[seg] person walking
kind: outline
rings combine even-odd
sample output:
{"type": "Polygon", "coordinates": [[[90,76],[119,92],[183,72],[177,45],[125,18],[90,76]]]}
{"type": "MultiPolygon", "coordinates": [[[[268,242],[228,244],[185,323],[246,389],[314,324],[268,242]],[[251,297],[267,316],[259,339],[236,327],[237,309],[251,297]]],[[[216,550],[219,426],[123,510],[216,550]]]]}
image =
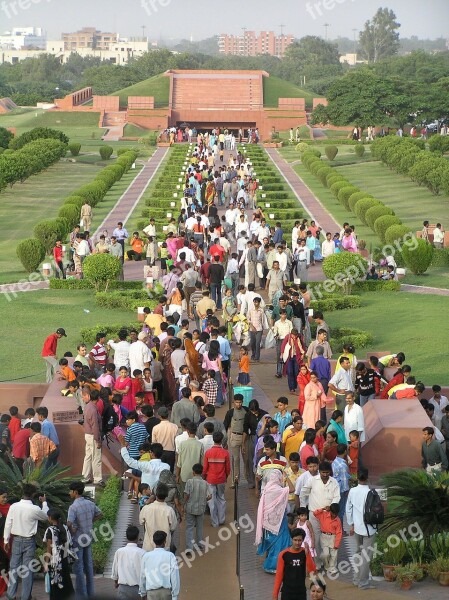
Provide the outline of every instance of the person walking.
{"type": "Polygon", "coordinates": [[[84,231],[90,231],[93,216],[92,212],[92,208],[87,202],[81,207],[80,220],[82,221],[82,225],[84,229],[84,231]]]}
{"type": "Polygon", "coordinates": [[[139,590],[140,595],[150,600],[177,600],[180,592],[180,583],[178,562],[173,554],[165,549],[167,544],[167,535],[165,531],[158,530],[154,532],[152,539],[154,547],[152,551],[146,553],[142,559],[139,590]]]}
{"type": "Polygon", "coordinates": [[[70,562],[73,558],[73,553],[72,538],[68,526],[63,523],[61,512],[57,509],[49,509],[48,515],[49,526],[46,531],[43,539],[46,544],[46,552],[44,555],[44,571],[50,574],[50,600],[68,600],[73,598],[74,590],[71,577],[70,562]]]}
{"type": "Polygon", "coordinates": [[[114,585],[117,590],[117,600],[140,600],[139,588],[140,582],[142,559],[146,553],[143,549],[138,547],[137,543],[139,538],[139,528],[134,525],[129,525],[126,530],[126,536],[127,542],[126,546],[118,549],[115,553],[113,561],[111,578],[114,580],[114,585]]]}
{"type": "Polygon", "coordinates": [[[93,483],[101,487],[105,486],[102,476],[102,420],[95,404],[91,400],[90,389],[86,385],[83,389],[82,396],[84,404],[84,421],[85,453],[82,472],[83,483],[93,483]]]}
{"type": "Polygon", "coordinates": [[[33,499],[37,491],[35,486],[25,482],[22,487],[22,499],[18,502],[11,505],[6,518],[3,536],[5,554],[9,554],[11,543],[11,555],[9,569],[10,577],[6,597],[12,600],[16,598],[19,581],[21,579],[21,600],[27,600],[31,598],[33,583],[33,574],[32,563],[35,559],[36,543],[36,535],[39,521],[46,522],[49,508],[44,495],[39,497],[39,501],[42,502],[42,509],[33,504],[33,499]],[[9,540],[13,535],[12,544],[9,540]]]}
{"type": "Polygon", "coordinates": [[[245,415],[248,410],[246,407],[243,407],[243,394],[234,394],[234,407],[226,412],[223,424],[227,432],[228,442],[228,446],[230,450],[231,458],[232,483],[231,488],[235,488],[235,483],[240,479],[240,454],[243,453],[243,446],[244,424],[245,415]]]}
{"type": "Polygon", "coordinates": [[[223,283],[225,273],[223,265],[220,261],[220,255],[215,255],[209,271],[210,277],[210,287],[212,300],[216,303],[217,310],[222,310],[222,297],[221,290],[223,283]]]}
{"type": "Polygon", "coordinates": [[[186,426],[188,437],[179,447],[177,458],[177,482],[180,486],[181,493],[183,494],[186,483],[192,476],[192,469],[195,464],[203,462],[204,450],[203,444],[196,438],[197,424],[189,421],[186,426]]]}
{"type": "Polygon", "coordinates": [[[92,541],[93,523],[102,518],[102,514],[100,510],[94,502],[84,497],[84,491],[85,487],[83,481],[74,481],[69,488],[69,494],[73,501],[69,508],[68,512],[67,525],[73,537],[74,551],[78,557],[73,566],[73,571],[75,575],[75,588],[77,597],[84,598],[94,596],[94,579],[92,549],[92,541]]]}
{"type": "Polygon", "coordinates": [[[166,535],[165,548],[169,549],[171,545],[172,534],[178,525],[178,520],[174,509],[166,503],[169,491],[166,484],[158,483],[156,490],[156,497],[155,501],[143,507],[139,516],[139,523],[144,526],[144,534],[143,549],[147,551],[153,550],[155,546],[153,535],[156,531],[163,531],[166,535]]]}
{"type": "Polygon", "coordinates": [[[214,431],[213,436],[214,446],[205,452],[203,474],[208,484],[211,497],[208,502],[211,516],[211,523],[214,528],[225,523],[226,507],[225,490],[226,482],[231,470],[229,451],[222,447],[224,437],[222,431],[214,431]]]}
{"type": "Polygon", "coordinates": [[[370,490],[368,483],[368,469],[360,469],[358,476],[358,485],[350,489],[348,496],[346,507],[346,517],[348,525],[350,526],[349,535],[354,536],[358,550],[358,561],[353,563],[358,565],[354,571],[353,576],[353,584],[360,589],[373,589],[376,587],[370,583],[370,562],[373,555],[374,543],[376,531],[371,525],[365,523],[364,516],[366,499],[370,490]]]}
{"type": "Polygon", "coordinates": [[[58,328],[55,333],[51,334],[45,339],[41,355],[46,363],[47,370],[46,375],[46,383],[52,383],[56,370],[58,366],[57,353],[57,346],[58,342],[61,337],[67,337],[65,330],[62,328],[58,328]]]}
{"type": "Polygon", "coordinates": [[[249,324],[249,329],[251,349],[251,360],[258,362],[260,359],[260,351],[263,333],[264,329],[268,328],[267,319],[263,310],[260,305],[261,301],[261,297],[255,297],[253,300],[253,307],[249,308],[247,313],[247,317],[249,324]]]}
{"type": "Polygon", "coordinates": [[[204,545],[203,530],[204,515],[208,501],[210,501],[212,497],[208,489],[208,484],[202,477],[203,468],[201,463],[193,464],[192,471],[192,476],[186,483],[184,493],[184,497],[186,521],[186,550],[192,551],[194,545],[204,545]],[[196,543],[195,540],[195,529],[196,531],[196,543]]]}

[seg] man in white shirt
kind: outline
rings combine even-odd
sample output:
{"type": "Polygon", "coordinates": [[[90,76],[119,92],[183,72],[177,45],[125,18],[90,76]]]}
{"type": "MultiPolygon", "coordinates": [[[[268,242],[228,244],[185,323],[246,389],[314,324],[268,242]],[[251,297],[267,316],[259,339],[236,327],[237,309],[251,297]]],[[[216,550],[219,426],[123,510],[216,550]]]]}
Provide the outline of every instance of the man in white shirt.
{"type": "Polygon", "coordinates": [[[149,367],[152,360],[152,355],[150,350],[145,342],[148,338],[148,334],[141,332],[138,335],[138,340],[130,345],[129,352],[130,374],[133,375],[134,370],[139,369],[143,372],[144,368],[149,367]]]}
{"type": "Polygon", "coordinates": [[[335,244],[333,240],[332,239],[332,235],[329,231],[326,235],[326,240],[322,243],[322,247],[321,251],[323,258],[330,256],[335,253],[335,244]]]}
{"type": "Polygon", "coordinates": [[[441,223],[437,223],[436,227],[434,228],[433,235],[433,243],[434,247],[438,249],[442,249],[444,246],[444,233],[442,228],[441,223]]]}
{"type": "Polygon", "coordinates": [[[114,584],[118,591],[118,598],[138,598],[140,581],[142,557],[146,554],[144,550],[138,547],[137,543],[139,536],[139,529],[134,525],[129,525],[126,531],[127,545],[117,550],[114,556],[111,578],[114,580],[114,584]]]}
{"type": "Polygon", "coordinates": [[[332,465],[328,462],[324,461],[319,466],[319,477],[315,478],[310,478],[307,483],[303,485],[300,494],[300,506],[305,508],[308,499],[309,520],[314,532],[315,540],[315,547],[317,560],[321,555],[321,548],[320,540],[321,530],[319,521],[313,514],[314,510],[322,509],[340,501],[340,490],[338,482],[330,475],[332,472],[332,465]]]}
{"type": "Polygon", "coordinates": [[[142,471],[141,482],[148,484],[148,485],[154,494],[159,479],[160,473],[164,470],[170,469],[170,465],[162,461],[163,450],[163,446],[158,443],[151,444],[150,460],[141,461],[136,460],[131,457],[126,446],[125,438],[123,436],[119,436],[119,441],[122,447],[121,452],[122,457],[126,464],[132,469],[136,469],[142,471]]]}
{"type": "Polygon", "coordinates": [[[358,485],[350,489],[349,492],[346,507],[346,519],[349,526],[350,526],[349,535],[354,536],[357,544],[357,556],[359,560],[353,563],[357,565],[357,567],[353,574],[353,584],[362,589],[372,589],[376,587],[370,583],[369,575],[370,571],[370,563],[373,553],[374,542],[376,531],[371,525],[364,524],[364,514],[366,499],[370,489],[368,485],[368,470],[361,468],[358,475],[358,485]]]}
{"type": "Polygon", "coordinates": [[[167,534],[163,531],[158,530],[154,532],[152,538],[154,550],[146,553],[142,560],[141,569],[139,592],[142,597],[169,600],[178,600],[178,596],[180,592],[180,583],[178,563],[175,555],[165,549],[167,542],[167,534]],[[155,595],[150,594],[155,590],[155,595]]]}
{"type": "Polygon", "coordinates": [[[129,368],[129,354],[130,344],[127,340],[128,334],[126,330],[121,330],[118,332],[119,342],[115,342],[112,339],[107,342],[107,346],[114,351],[114,363],[116,366],[116,377],[119,373],[119,369],[123,366],[129,368]]]}
{"type": "MultiPolygon", "coordinates": [[[[318,470],[319,466],[319,461],[317,457],[313,456],[314,457],[308,457],[306,462],[307,470],[300,475],[296,481],[295,486],[295,504],[298,509],[300,506],[300,498],[301,492],[303,487],[309,483],[311,478],[319,478],[319,474],[318,470]]],[[[304,502],[307,507],[308,501],[308,496],[304,498],[304,502]]]]}
{"type": "Polygon", "coordinates": [[[300,222],[298,221],[296,221],[294,227],[293,227],[291,236],[292,242],[292,251],[297,245],[298,238],[299,236],[299,232],[300,222]]]}
{"type": "Polygon", "coordinates": [[[283,245],[279,245],[277,248],[277,252],[275,258],[275,260],[279,262],[279,268],[282,272],[286,273],[287,267],[287,262],[288,260],[287,255],[284,251],[283,245]]]}
{"type": "Polygon", "coordinates": [[[235,225],[236,229],[236,235],[238,240],[242,236],[242,232],[244,232],[247,238],[248,236],[249,238],[249,225],[247,221],[245,219],[244,215],[241,214],[237,221],[235,225]]]}
{"type": "Polygon", "coordinates": [[[21,595],[22,600],[27,600],[31,598],[33,583],[33,575],[32,562],[35,558],[36,542],[36,535],[39,521],[46,522],[49,508],[44,495],[38,499],[42,504],[42,509],[32,503],[37,490],[35,486],[25,482],[22,487],[22,498],[19,502],[12,504],[6,517],[3,536],[4,540],[4,550],[8,555],[10,547],[10,538],[13,536],[9,569],[10,575],[7,593],[7,598],[12,599],[16,597],[19,580],[20,578],[22,586],[21,595]]]}
{"type": "Polygon", "coordinates": [[[346,395],[346,406],[344,412],[344,426],[346,437],[348,444],[350,440],[349,436],[350,432],[355,430],[359,432],[359,439],[360,443],[365,442],[364,419],[363,408],[357,404],[355,404],[355,396],[354,392],[348,392],[346,395]]]}
{"type": "Polygon", "coordinates": [[[214,446],[213,436],[214,430],[214,423],[210,422],[206,422],[204,425],[204,429],[205,433],[204,437],[199,440],[203,445],[204,447],[204,454],[205,454],[207,450],[208,450],[214,446]]]}
{"type": "Polygon", "coordinates": [[[350,370],[351,364],[348,357],[343,356],[339,359],[340,367],[341,367],[334,375],[329,382],[329,389],[336,394],[336,405],[338,410],[344,413],[346,402],[346,393],[355,391],[350,370]]]}

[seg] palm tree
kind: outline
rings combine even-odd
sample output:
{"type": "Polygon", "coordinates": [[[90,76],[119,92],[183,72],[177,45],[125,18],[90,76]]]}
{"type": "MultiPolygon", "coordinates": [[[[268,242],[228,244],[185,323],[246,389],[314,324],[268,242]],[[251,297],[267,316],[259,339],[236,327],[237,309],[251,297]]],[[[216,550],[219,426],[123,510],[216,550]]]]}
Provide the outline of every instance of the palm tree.
{"type": "Polygon", "coordinates": [[[385,517],[385,522],[381,529],[387,533],[394,533],[401,529],[418,523],[425,537],[442,531],[449,531],[449,474],[445,472],[428,473],[424,470],[405,469],[385,474],[381,478],[381,484],[388,489],[387,509],[385,517]]]}

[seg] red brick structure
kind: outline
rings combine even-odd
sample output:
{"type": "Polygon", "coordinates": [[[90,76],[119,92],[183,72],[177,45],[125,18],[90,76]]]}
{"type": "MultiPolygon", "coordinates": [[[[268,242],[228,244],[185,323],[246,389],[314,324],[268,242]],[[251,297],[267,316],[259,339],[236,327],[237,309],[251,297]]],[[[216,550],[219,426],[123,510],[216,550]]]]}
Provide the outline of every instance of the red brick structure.
{"type": "Polygon", "coordinates": [[[82,89],[67,95],[62,99],[55,99],[54,104],[61,110],[67,111],[71,111],[75,109],[82,104],[89,101],[92,97],[92,87],[86,87],[82,89]]]}

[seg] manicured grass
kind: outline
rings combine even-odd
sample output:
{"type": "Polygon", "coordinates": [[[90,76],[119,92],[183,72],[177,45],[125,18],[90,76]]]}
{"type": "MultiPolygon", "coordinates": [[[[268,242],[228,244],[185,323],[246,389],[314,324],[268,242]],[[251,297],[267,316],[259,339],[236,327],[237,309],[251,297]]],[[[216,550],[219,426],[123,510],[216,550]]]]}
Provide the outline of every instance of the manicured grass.
{"type": "MultiPolygon", "coordinates": [[[[403,351],[406,356],[406,363],[412,366],[414,376],[428,386],[435,384],[449,385],[449,375],[446,362],[442,358],[446,353],[447,341],[449,330],[448,320],[441,317],[447,313],[448,297],[432,295],[425,296],[401,292],[363,293],[363,306],[356,309],[337,311],[328,314],[326,319],[332,331],[332,327],[352,327],[372,332],[374,339],[373,347],[365,349],[356,349],[357,359],[366,359],[367,353],[377,350],[403,351]]],[[[333,348],[335,352],[341,349],[333,348]]]]}
{"type": "Polygon", "coordinates": [[[421,231],[423,220],[427,219],[432,223],[443,222],[448,210],[444,208],[448,199],[433,195],[425,188],[417,186],[407,177],[397,174],[379,162],[373,162],[352,166],[339,167],[338,171],[348,178],[351,183],[368,192],[394,210],[397,216],[414,231],[421,231]]]}
{"type": "MultiPolygon", "coordinates": [[[[339,151],[334,161],[325,163],[335,167],[344,164],[352,164],[357,165],[361,163],[368,162],[373,160],[370,149],[367,145],[365,148],[365,153],[362,158],[358,158],[355,154],[354,147],[349,145],[337,145],[339,151]]],[[[282,157],[288,162],[300,161],[300,155],[296,148],[296,144],[282,147],[278,150],[282,157]]],[[[322,160],[327,161],[325,153],[325,144],[314,144],[309,147],[319,150],[322,154],[322,160]]]]}
{"type": "Polygon", "coordinates": [[[154,96],[155,105],[160,107],[164,106],[168,106],[169,100],[169,96],[170,78],[161,74],[160,74],[118,91],[117,91],[111,95],[120,96],[120,106],[127,106],[129,96],[154,96]]]}
{"type": "Polygon", "coordinates": [[[369,227],[365,225],[354,215],[346,210],[334,196],[331,191],[327,188],[301,164],[292,167],[320,201],[324,207],[341,226],[345,222],[350,222],[350,224],[355,226],[359,240],[365,240],[368,248],[380,245],[380,242],[374,232],[369,227]]]}
{"type": "Polygon", "coordinates": [[[3,344],[0,349],[1,379],[9,381],[16,378],[32,375],[27,381],[45,381],[45,365],[40,355],[44,339],[59,327],[65,327],[68,337],[62,338],[58,346],[58,358],[62,357],[65,351],[70,351],[76,356],[76,345],[81,342],[79,332],[82,328],[91,327],[104,323],[128,323],[133,321],[133,315],[131,311],[115,309],[105,309],[96,306],[94,302],[94,292],[90,290],[71,291],[65,290],[41,290],[32,292],[20,293],[9,302],[4,295],[0,295],[0,306],[3,322],[8,324],[8,337],[21,347],[20,357],[12,351],[9,344],[3,344]]]}
{"type": "Polygon", "coordinates": [[[132,124],[127,124],[124,129],[124,136],[127,137],[141,137],[149,134],[150,130],[149,129],[132,124]]]}
{"type": "MultiPolygon", "coordinates": [[[[89,164],[65,162],[60,162],[43,173],[29,179],[23,184],[16,184],[13,188],[9,188],[1,193],[2,211],[3,217],[0,221],[0,283],[11,283],[27,276],[16,254],[16,246],[22,240],[29,237],[33,237],[33,229],[36,223],[43,219],[56,217],[64,198],[78,187],[93,180],[101,168],[98,164],[89,164]]],[[[141,164],[136,170],[132,170],[125,174],[122,179],[111,188],[104,199],[93,211],[92,232],[98,227],[139,172],[141,164]]]]}
{"type": "Polygon", "coordinates": [[[278,107],[278,98],[304,98],[307,107],[312,107],[313,99],[316,95],[303,88],[301,88],[285,80],[271,76],[269,77],[263,77],[264,107],[278,107]]]}
{"type": "Polygon", "coordinates": [[[449,289],[449,271],[447,267],[439,267],[437,268],[432,268],[427,272],[421,275],[407,274],[401,283],[420,286],[440,288],[449,289]]]}

